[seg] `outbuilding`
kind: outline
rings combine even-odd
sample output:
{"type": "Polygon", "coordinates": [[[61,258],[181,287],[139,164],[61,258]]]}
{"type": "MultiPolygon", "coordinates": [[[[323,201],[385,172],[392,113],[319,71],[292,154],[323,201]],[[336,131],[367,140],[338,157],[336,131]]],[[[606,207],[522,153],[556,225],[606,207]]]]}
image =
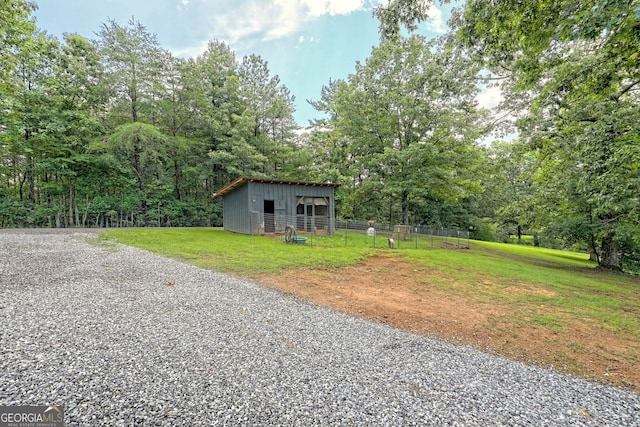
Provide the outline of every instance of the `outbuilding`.
{"type": "Polygon", "coordinates": [[[334,190],[339,184],[243,177],[232,182],[217,192],[214,197],[223,197],[223,226],[226,231],[253,235],[269,233],[283,233],[288,225],[293,225],[298,232],[320,234],[333,234],[335,227],[335,203],[334,190]]]}

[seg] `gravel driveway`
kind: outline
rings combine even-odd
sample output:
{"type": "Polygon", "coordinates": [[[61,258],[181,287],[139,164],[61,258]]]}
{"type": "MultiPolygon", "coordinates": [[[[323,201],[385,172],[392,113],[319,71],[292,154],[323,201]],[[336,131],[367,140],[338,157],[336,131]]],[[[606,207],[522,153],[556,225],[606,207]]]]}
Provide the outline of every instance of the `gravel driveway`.
{"type": "Polygon", "coordinates": [[[640,425],[640,395],[519,363],[474,350],[411,334],[321,308],[255,284],[197,268],[129,247],[95,244],[96,232],[53,230],[0,230],[0,405],[65,405],[67,425],[155,425],[178,426],[240,425],[344,425],[579,426],[640,425]]]}

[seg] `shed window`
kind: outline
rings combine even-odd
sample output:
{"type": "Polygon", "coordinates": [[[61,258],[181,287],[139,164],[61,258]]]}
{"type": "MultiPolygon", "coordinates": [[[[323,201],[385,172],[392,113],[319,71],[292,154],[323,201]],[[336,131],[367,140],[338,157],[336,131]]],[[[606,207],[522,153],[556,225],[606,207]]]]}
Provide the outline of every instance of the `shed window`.
{"type": "Polygon", "coordinates": [[[317,205],[316,204],[315,209],[316,216],[328,216],[328,207],[325,205],[317,205]]]}

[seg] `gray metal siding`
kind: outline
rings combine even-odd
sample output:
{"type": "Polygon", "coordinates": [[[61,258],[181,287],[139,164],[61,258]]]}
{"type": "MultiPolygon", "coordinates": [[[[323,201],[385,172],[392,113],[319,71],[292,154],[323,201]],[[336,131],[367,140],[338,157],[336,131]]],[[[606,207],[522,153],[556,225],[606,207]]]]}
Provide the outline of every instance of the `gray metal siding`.
{"type": "MultiPolygon", "coordinates": [[[[250,209],[259,211],[264,214],[264,200],[284,201],[284,215],[292,216],[296,214],[297,197],[326,197],[330,198],[332,210],[334,212],[334,189],[330,187],[295,185],[270,184],[266,183],[256,183],[250,182],[248,184],[250,188],[250,196],[255,202],[250,204],[250,209]],[[253,197],[257,194],[258,198],[253,197]]],[[[276,203],[276,215],[279,207],[276,203]]]]}
{"type": "Polygon", "coordinates": [[[254,182],[250,182],[225,195],[223,205],[223,222],[225,230],[245,234],[259,234],[264,232],[264,200],[274,200],[274,209],[273,220],[276,232],[283,232],[286,225],[295,220],[298,197],[324,197],[329,199],[329,214],[332,233],[335,222],[335,210],[334,187],[327,187],[287,184],[274,184],[254,182]]]}
{"type": "Polygon", "coordinates": [[[315,186],[288,184],[289,185],[250,182],[250,210],[259,211],[263,219],[264,217],[264,200],[273,200],[275,203],[274,222],[276,232],[283,232],[287,224],[296,225],[295,217],[298,197],[324,197],[328,198],[330,207],[329,212],[330,233],[333,233],[335,222],[335,211],[334,188],[330,187],[315,186]]]}
{"type": "Polygon", "coordinates": [[[245,234],[251,234],[251,216],[250,211],[246,208],[249,204],[249,192],[248,185],[244,185],[234,191],[224,196],[223,205],[223,224],[225,230],[245,234]]]}

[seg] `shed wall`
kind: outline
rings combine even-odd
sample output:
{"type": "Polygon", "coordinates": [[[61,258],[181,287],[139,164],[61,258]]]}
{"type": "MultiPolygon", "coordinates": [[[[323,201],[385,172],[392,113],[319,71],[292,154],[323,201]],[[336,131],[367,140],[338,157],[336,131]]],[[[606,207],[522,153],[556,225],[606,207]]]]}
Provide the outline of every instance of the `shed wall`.
{"type": "Polygon", "coordinates": [[[223,209],[223,224],[224,230],[245,234],[251,234],[251,213],[247,208],[249,205],[249,189],[247,185],[244,185],[234,191],[224,196],[223,209]]]}
{"type": "Polygon", "coordinates": [[[329,199],[329,220],[330,228],[328,232],[333,233],[335,221],[335,211],[334,188],[330,187],[287,184],[288,185],[253,182],[248,183],[249,189],[249,210],[260,213],[262,220],[260,233],[269,228],[269,223],[273,220],[273,227],[275,232],[283,232],[286,225],[290,224],[296,226],[301,230],[303,229],[296,222],[296,210],[299,197],[323,197],[329,199]],[[274,200],[274,206],[273,219],[269,218],[269,214],[265,217],[264,200],[274,200]]]}
{"type": "Polygon", "coordinates": [[[312,222],[305,217],[300,224],[300,216],[296,211],[300,198],[313,198],[317,197],[326,198],[329,203],[329,214],[328,223],[324,220],[325,231],[332,234],[335,227],[335,211],[334,188],[329,187],[306,185],[249,182],[224,195],[223,208],[223,225],[225,230],[245,234],[261,234],[267,232],[283,233],[287,225],[294,225],[301,231],[306,230],[311,232],[313,227],[307,228],[312,222]],[[265,214],[265,201],[273,201],[266,204],[272,211],[265,214]]]}

